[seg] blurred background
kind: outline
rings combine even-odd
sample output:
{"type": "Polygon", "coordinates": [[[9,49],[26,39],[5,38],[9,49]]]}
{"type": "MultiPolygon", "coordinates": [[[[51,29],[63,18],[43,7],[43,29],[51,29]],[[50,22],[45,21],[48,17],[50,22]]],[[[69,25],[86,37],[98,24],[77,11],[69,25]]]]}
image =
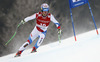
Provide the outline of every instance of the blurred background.
{"type": "MultiPolygon", "coordinates": [[[[11,38],[14,33],[16,29],[16,27],[20,21],[26,17],[38,12],[41,11],[40,8],[41,4],[44,3],[48,3],[50,7],[50,13],[52,13],[59,22],[61,24],[62,34],[62,39],[65,39],[69,37],[73,36],[73,30],[71,22],[69,5],[68,0],[0,0],[0,56],[2,56],[12,53],[17,52],[20,46],[25,42],[26,42],[29,36],[29,35],[33,29],[36,23],[36,21],[34,20],[28,22],[23,25],[19,28],[17,33],[13,40],[6,46],[5,45],[6,42],[11,38]]],[[[88,5],[86,3],[85,5],[78,7],[72,9],[74,21],[75,29],[77,35],[91,30],[95,29],[93,21],[89,11],[88,5]]],[[[57,30],[55,25],[51,22],[47,32],[46,38],[45,38],[43,43],[41,44],[43,45],[48,44],[52,42],[54,42],[58,40],[57,34],[57,30]]],[[[95,21],[97,25],[98,28],[100,28],[100,20],[99,22],[100,16],[100,0],[89,0],[90,4],[91,7],[94,15],[95,21]]],[[[36,40],[26,49],[31,48],[32,48],[37,40],[36,38],[36,40]]]]}

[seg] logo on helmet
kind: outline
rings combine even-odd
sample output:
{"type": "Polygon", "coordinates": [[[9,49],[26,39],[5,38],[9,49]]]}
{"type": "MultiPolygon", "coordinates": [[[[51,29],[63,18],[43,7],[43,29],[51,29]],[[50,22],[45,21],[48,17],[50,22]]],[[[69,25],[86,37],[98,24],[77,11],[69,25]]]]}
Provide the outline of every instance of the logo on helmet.
{"type": "Polygon", "coordinates": [[[48,8],[48,6],[46,5],[44,5],[44,8],[48,8]]]}

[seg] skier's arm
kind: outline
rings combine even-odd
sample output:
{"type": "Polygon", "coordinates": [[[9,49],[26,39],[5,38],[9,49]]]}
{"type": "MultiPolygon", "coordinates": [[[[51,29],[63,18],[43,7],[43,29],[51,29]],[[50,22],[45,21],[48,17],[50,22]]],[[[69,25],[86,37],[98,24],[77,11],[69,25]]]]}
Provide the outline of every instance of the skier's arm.
{"type": "Polygon", "coordinates": [[[61,30],[59,22],[55,19],[53,15],[51,13],[51,21],[55,24],[56,24],[57,29],[59,36],[61,34],[62,30],[61,30]]]}
{"type": "Polygon", "coordinates": [[[24,21],[27,22],[36,18],[36,13],[31,16],[25,18],[24,21]]]}
{"type": "Polygon", "coordinates": [[[31,16],[27,17],[23,20],[21,20],[21,24],[23,24],[31,20],[36,18],[36,13],[31,16]]]}
{"type": "Polygon", "coordinates": [[[51,18],[50,18],[52,22],[56,25],[57,29],[60,29],[60,25],[58,21],[56,20],[52,14],[51,13],[51,18]]]}

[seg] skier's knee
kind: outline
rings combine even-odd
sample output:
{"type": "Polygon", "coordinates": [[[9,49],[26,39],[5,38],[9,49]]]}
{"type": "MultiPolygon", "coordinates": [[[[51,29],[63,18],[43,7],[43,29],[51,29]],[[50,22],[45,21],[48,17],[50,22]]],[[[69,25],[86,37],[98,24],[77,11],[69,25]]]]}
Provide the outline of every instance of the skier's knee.
{"type": "Polygon", "coordinates": [[[25,47],[29,45],[27,44],[25,45],[23,46],[25,47]]]}
{"type": "Polygon", "coordinates": [[[31,44],[33,42],[30,36],[29,39],[26,41],[30,43],[28,44],[31,44]]]}
{"type": "Polygon", "coordinates": [[[25,42],[24,47],[28,46],[29,44],[29,42],[25,42]]]}
{"type": "Polygon", "coordinates": [[[30,41],[28,40],[27,41],[30,45],[30,41]]]}

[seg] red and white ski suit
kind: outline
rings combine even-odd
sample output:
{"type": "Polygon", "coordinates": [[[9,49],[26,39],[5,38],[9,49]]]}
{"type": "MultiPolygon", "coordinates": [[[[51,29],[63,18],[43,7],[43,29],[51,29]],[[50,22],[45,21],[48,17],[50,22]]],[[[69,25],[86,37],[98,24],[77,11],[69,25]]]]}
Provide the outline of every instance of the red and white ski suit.
{"type": "Polygon", "coordinates": [[[19,50],[23,50],[26,48],[22,47],[26,44],[31,44],[34,40],[34,38],[35,40],[38,36],[39,38],[34,47],[37,48],[40,46],[43,41],[43,40],[45,37],[47,30],[48,27],[51,21],[56,25],[57,29],[60,29],[60,25],[58,21],[56,20],[52,14],[48,13],[49,14],[45,17],[43,17],[41,12],[37,13],[36,13],[31,16],[25,18],[24,21],[27,22],[31,20],[36,19],[36,25],[34,29],[32,31],[29,37],[28,42],[26,42],[21,46],[19,50]]]}

